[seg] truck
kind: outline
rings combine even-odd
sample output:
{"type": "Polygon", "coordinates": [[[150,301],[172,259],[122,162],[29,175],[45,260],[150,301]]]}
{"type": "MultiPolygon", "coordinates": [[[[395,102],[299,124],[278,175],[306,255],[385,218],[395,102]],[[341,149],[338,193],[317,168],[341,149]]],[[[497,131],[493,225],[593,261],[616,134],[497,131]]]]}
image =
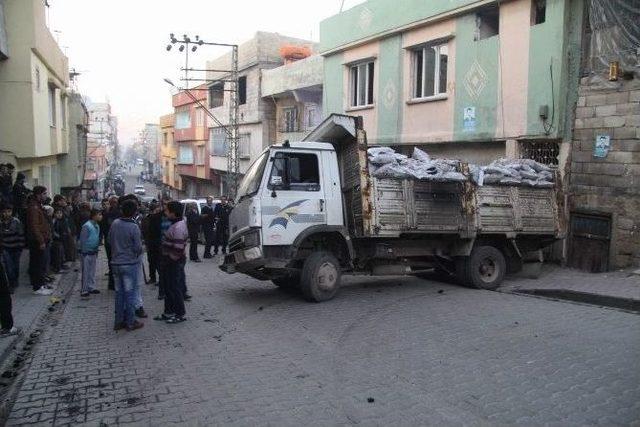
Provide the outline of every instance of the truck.
{"type": "MultiPolygon", "coordinates": [[[[317,302],[329,300],[337,294],[342,274],[399,275],[423,275],[435,271],[455,276],[461,284],[480,289],[495,290],[506,275],[522,267],[523,255],[550,245],[564,236],[562,198],[557,178],[553,188],[494,185],[477,185],[471,180],[459,182],[439,182],[410,179],[376,178],[369,174],[366,136],[361,117],[333,114],[326,119],[302,141],[269,146],[249,167],[238,189],[235,208],[231,211],[229,250],[220,269],[229,273],[242,273],[287,289],[298,289],[307,300],[317,302]]],[[[461,160],[456,169],[468,176],[470,166],[461,160]]]]}

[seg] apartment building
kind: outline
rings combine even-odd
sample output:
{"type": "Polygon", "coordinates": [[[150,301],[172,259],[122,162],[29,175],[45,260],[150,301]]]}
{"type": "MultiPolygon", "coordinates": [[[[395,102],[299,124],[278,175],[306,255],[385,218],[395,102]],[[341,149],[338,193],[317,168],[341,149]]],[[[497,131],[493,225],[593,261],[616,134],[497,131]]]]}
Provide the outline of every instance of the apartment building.
{"type": "MultiPolygon", "coordinates": [[[[261,91],[262,70],[279,67],[285,63],[279,49],[286,46],[306,47],[313,53],[317,46],[311,41],[284,36],[276,33],[257,32],[252,39],[239,45],[238,51],[239,73],[239,147],[240,173],[244,173],[254,158],[268,145],[276,141],[276,109],[273,101],[263,98],[261,91]]],[[[229,193],[224,178],[227,170],[227,153],[228,139],[224,128],[219,126],[208,118],[211,178],[215,188],[216,195],[229,193]]],[[[225,125],[229,124],[229,106],[230,96],[224,81],[209,83],[207,101],[210,110],[217,119],[225,125]]],[[[207,69],[226,70],[231,69],[231,52],[207,63],[207,69]]],[[[207,72],[207,80],[222,79],[228,77],[226,73],[207,72]]]]}
{"type": "Polygon", "coordinates": [[[276,129],[275,142],[280,143],[286,140],[293,141],[301,140],[322,121],[322,96],[323,58],[319,55],[314,55],[294,61],[286,59],[287,51],[286,47],[283,54],[286,63],[280,67],[262,70],[261,91],[264,100],[274,102],[276,113],[276,129]]]}
{"type": "Polygon", "coordinates": [[[162,177],[163,184],[171,193],[175,197],[182,193],[182,184],[180,175],[177,166],[177,146],[174,134],[175,133],[174,126],[175,119],[174,114],[163,115],[159,118],[160,134],[160,149],[162,177]]]}
{"type": "Polygon", "coordinates": [[[46,26],[45,3],[41,0],[4,0],[0,20],[0,161],[15,164],[16,172],[21,171],[26,175],[29,185],[45,185],[53,192],[61,191],[59,157],[69,152],[68,86],[69,82],[68,61],[46,26]]]}

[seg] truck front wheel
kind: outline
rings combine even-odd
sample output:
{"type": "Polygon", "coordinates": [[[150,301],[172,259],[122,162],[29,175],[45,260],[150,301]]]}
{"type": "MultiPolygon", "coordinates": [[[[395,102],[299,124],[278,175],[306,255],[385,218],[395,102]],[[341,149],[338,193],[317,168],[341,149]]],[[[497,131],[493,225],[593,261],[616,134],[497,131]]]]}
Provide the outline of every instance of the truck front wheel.
{"type": "Polygon", "coordinates": [[[337,292],[340,284],[341,272],[339,263],[335,256],[328,252],[320,251],[318,252],[313,252],[305,261],[303,266],[300,284],[300,288],[305,298],[310,301],[316,302],[320,302],[332,299],[337,292]]]}
{"type": "Polygon", "coordinates": [[[504,256],[501,251],[492,246],[479,246],[474,248],[469,256],[458,259],[456,263],[456,275],[461,284],[479,289],[494,290],[499,287],[503,280],[506,272],[506,261],[504,256]]]}

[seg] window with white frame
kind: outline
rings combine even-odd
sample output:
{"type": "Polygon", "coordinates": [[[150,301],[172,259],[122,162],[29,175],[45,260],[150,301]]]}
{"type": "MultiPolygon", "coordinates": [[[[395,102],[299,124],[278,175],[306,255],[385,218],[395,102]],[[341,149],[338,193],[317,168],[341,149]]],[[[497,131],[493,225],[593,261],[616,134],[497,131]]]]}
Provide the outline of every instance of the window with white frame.
{"type": "Polygon", "coordinates": [[[413,51],[414,65],[413,94],[413,98],[417,99],[446,94],[447,90],[447,76],[448,54],[448,48],[446,44],[438,45],[423,46],[413,51]]]}
{"type": "Polygon", "coordinates": [[[373,96],[374,88],[374,61],[370,61],[350,66],[350,106],[355,107],[372,105],[374,102],[373,96]]]}
{"type": "Polygon", "coordinates": [[[220,128],[210,128],[210,151],[213,156],[227,156],[227,136],[226,132],[224,128],[218,127],[220,128]]]}
{"type": "Polygon", "coordinates": [[[48,90],[49,112],[49,123],[51,127],[56,127],[56,90],[55,86],[49,85],[48,90]]]}
{"type": "Polygon", "coordinates": [[[250,150],[251,134],[249,133],[241,133],[243,134],[239,134],[239,157],[242,159],[249,159],[250,157],[250,150]]]}
{"type": "Polygon", "coordinates": [[[175,128],[178,129],[186,129],[191,127],[191,122],[190,111],[187,109],[184,110],[176,112],[175,117],[175,128]]]}
{"type": "Polygon", "coordinates": [[[179,148],[178,159],[178,163],[181,164],[193,164],[194,162],[193,148],[189,145],[180,145],[179,148]]]}

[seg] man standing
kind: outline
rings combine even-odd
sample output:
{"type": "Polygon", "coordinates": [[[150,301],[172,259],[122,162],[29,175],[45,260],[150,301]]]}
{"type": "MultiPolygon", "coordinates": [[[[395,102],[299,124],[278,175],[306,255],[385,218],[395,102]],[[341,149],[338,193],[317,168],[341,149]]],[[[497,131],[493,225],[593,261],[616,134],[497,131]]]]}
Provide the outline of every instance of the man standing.
{"type": "MultiPolygon", "coordinates": [[[[4,265],[0,261],[0,334],[0,338],[6,337],[19,334],[20,330],[14,326],[14,323],[12,313],[12,306],[11,289],[5,273],[4,265]]],[[[3,249],[0,248],[0,256],[3,249]]]]}
{"type": "Polygon", "coordinates": [[[218,255],[218,246],[220,246],[223,254],[226,254],[229,232],[229,216],[232,209],[228,202],[227,196],[222,196],[220,204],[217,204],[214,210],[214,216],[216,223],[216,241],[214,249],[214,255],[218,255]]]}
{"type": "Polygon", "coordinates": [[[149,209],[149,214],[142,220],[142,232],[147,252],[147,257],[149,268],[149,284],[156,284],[159,269],[159,265],[161,238],[161,232],[162,210],[158,202],[154,199],[150,204],[149,209]]]}
{"type": "MultiPolygon", "coordinates": [[[[111,196],[108,200],[108,209],[104,212],[102,221],[100,225],[104,236],[109,235],[110,227],[115,220],[120,217],[121,213],[118,204],[118,196],[111,196]]],[[[111,257],[112,259],[111,248],[108,239],[105,238],[105,249],[109,266],[108,275],[108,289],[113,290],[114,288],[114,281],[113,272],[111,268],[111,257]]]]}
{"type": "Polygon", "coordinates": [[[21,221],[23,225],[26,223],[26,213],[27,199],[31,191],[25,186],[25,177],[24,173],[20,172],[16,175],[16,179],[12,190],[14,211],[14,215],[21,221]]]}
{"type": "Polygon", "coordinates": [[[188,235],[187,227],[182,217],[182,212],[183,208],[181,203],[176,201],[170,201],[165,208],[165,215],[171,224],[163,236],[162,243],[162,260],[163,266],[165,295],[164,302],[164,313],[154,318],[156,320],[163,320],[170,324],[182,322],[186,320],[185,313],[184,298],[185,294],[184,271],[184,267],[186,260],[185,251],[188,235]]]}
{"type": "Polygon", "coordinates": [[[27,232],[29,252],[29,271],[33,292],[38,295],[52,295],[52,290],[45,283],[45,277],[47,270],[47,257],[46,253],[47,247],[51,239],[51,232],[49,226],[49,222],[45,215],[42,204],[47,197],[47,189],[42,186],[34,186],[32,194],[29,199],[27,207],[27,232]]]}
{"type": "Polygon", "coordinates": [[[90,219],[82,225],[79,242],[82,256],[82,281],[81,296],[86,297],[92,294],[97,294],[101,292],[95,288],[96,263],[100,240],[100,228],[99,224],[102,218],[100,210],[92,209],[90,215],[90,219]]]}
{"type": "Polygon", "coordinates": [[[200,225],[200,217],[194,204],[188,204],[186,208],[186,218],[190,244],[189,247],[189,257],[191,261],[196,262],[201,262],[198,256],[198,249],[197,251],[198,244],[200,225]]]}
{"type": "Polygon", "coordinates": [[[122,215],[112,223],[107,239],[111,248],[112,254],[111,264],[113,270],[116,295],[115,300],[115,317],[114,330],[126,328],[129,332],[141,328],[145,325],[136,320],[135,314],[137,299],[136,290],[139,285],[139,272],[141,268],[142,242],[140,229],[133,219],[137,209],[137,204],[132,200],[125,200],[122,204],[121,209],[122,215]]]}
{"type": "Polygon", "coordinates": [[[0,249],[2,256],[0,259],[3,263],[6,271],[9,289],[11,293],[18,285],[20,266],[20,257],[25,244],[24,232],[22,224],[19,219],[12,216],[13,210],[13,206],[5,203],[0,214],[0,249]]]}
{"type": "Polygon", "coordinates": [[[216,244],[215,239],[215,223],[214,210],[213,199],[210,195],[206,199],[206,205],[202,207],[202,217],[201,221],[202,223],[202,227],[205,239],[205,247],[204,251],[203,258],[212,258],[211,247],[216,244]]]}

